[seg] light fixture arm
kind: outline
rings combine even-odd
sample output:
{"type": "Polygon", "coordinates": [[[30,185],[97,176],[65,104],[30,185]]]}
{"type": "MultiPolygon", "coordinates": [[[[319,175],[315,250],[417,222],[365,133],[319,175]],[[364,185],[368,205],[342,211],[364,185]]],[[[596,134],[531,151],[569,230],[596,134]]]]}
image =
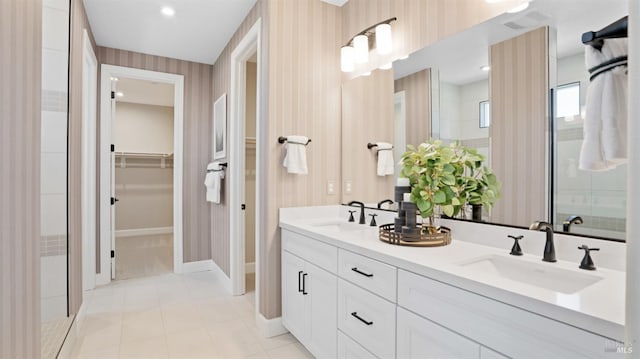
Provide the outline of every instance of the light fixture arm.
{"type": "Polygon", "coordinates": [[[379,22],[352,36],[351,39],[343,46],[351,46],[355,37],[360,35],[364,35],[368,37],[373,34],[376,32],[371,30],[375,30],[378,25],[385,24],[389,24],[392,22],[397,20],[396,16],[391,18],[387,19],[379,22]]]}

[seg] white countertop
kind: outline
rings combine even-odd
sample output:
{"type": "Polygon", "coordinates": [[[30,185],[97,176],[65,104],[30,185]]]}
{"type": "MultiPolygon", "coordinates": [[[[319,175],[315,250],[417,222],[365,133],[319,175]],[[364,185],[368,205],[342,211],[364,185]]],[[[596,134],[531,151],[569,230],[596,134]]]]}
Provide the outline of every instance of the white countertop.
{"type": "MultiPolygon", "coordinates": [[[[571,294],[562,293],[464,267],[460,264],[485,256],[497,255],[514,258],[508,255],[504,248],[498,248],[470,242],[456,236],[456,229],[452,228],[453,240],[450,245],[442,247],[419,248],[391,245],[379,240],[377,227],[362,225],[362,230],[340,232],[320,229],[316,224],[333,220],[347,222],[349,208],[344,206],[309,207],[284,208],[280,210],[280,227],[347,250],[352,251],[427,277],[552,319],[616,340],[624,340],[625,296],[625,272],[598,267],[597,271],[585,271],[577,268],[577,263],[563,261],[560,257],[557,263],[541,262],[540,256],[525,253],[516,260],[598,276],[602,279],[583,289],[571,294]]],[[[377,220],[378,224],[392,223],[395,212],[375,212],[380,214],[377,220]]],[[[481,224],[472,224],[478,226],[477,236],[487,235],[485,227],[495,227],[481,224]]],[[[510,248],[510,242],[504,246],[510,248]]]]}

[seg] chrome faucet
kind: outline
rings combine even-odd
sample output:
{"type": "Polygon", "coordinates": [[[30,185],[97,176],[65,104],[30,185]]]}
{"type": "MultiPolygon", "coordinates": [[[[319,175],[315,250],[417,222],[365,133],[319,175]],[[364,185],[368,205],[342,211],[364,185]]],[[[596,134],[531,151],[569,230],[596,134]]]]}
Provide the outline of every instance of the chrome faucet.
{"type": "Polygon", "coordinates": [[[364,207],[364,203],[362,202],[356,201],[352,201],[348,203],[349,206],[358,205],[360,206],[360,213],[359,224],[364,224],[366,223],[365,218],[364,207]]]}
{"type": "Polygon", "coordinates": [[[390,205],[394,203],[393,200],[389,199],[384,199],[386,200],[383,200],[379,202],[378,201],[377,208],[380,209],[381,209],[383,204],[388,203],[390,205]]]}
{"type": "Polygon", "coordinates": [[[575,215],[568,217],[563,223],[563,231],[566,232],[570,232],[570,228],[572,224],[583,224],[583,220],[580,216],[575,215]]]}
{"type": "Polygon", "coordinates": [[[557,262],[556,258],[553,237],[553,227],[550,223],[543,221],[534,221],[529,228],[531,230],[546,231],[546,241],[543,254],[543,261],[550,262],[557,262]]]}

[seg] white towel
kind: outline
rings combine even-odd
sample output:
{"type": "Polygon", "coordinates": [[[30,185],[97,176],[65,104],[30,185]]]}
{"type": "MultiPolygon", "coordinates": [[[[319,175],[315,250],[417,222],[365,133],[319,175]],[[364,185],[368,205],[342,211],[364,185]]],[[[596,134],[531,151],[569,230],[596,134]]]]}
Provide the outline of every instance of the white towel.
{"type": "Polygon", "coordinates": [[[395,164],[393,154],[393,148],[392,144],[383,142],[377,142],[377,157],[378,155],[377,164],[377,176],[394,175],[395,164]]]}
{"type": "Polygon", "coordinates": [[[287,136],[286,149],[286,155],[283,164],[285,168],[287,168],[288,173],[306,175],[308,172],[306,154],[306,145],[308,142],[308,137],[302,136],[287,136]]]}
{"type": "MultiPolygon", "coordinates": [[[[587,94],[584,128],[584,139],[582,145],[579,162],[580,170],[600,171],[609,170],[626,161],[627,155],[627,119],[628,83],[625,66],[621,66],[601,73],[590,82],[587,94]]],[[[585,50],[585,62],[587,70],[614,58],[627,55],[627,39],[606,39],[600,51],[588,45],[585,50]]]]}
{"type": "Polygon", "coordinates": [[[207,173],[205,179],[204,184],[206,188],[206,200],[213,203],[220,204],[221,181],[224,177],[224,167],[220,166],[220,162],[215,161],[207,165],[207,173]]]}

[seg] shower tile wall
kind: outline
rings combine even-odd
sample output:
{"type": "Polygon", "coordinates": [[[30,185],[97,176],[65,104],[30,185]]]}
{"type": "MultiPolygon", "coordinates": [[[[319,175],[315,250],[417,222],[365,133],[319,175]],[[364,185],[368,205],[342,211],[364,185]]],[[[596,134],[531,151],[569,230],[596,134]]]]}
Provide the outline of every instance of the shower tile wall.
{"type": "Polygon", "coordinates": [[[40,247],[41,259],[41,316],[43,321],[47,321],[67,317],[67,126],[68,58],[69,2],[64,0],[44,0],[42,14],[43,27],[42,32],[42,103],[41,152],[41,243],[40,247]]]}

